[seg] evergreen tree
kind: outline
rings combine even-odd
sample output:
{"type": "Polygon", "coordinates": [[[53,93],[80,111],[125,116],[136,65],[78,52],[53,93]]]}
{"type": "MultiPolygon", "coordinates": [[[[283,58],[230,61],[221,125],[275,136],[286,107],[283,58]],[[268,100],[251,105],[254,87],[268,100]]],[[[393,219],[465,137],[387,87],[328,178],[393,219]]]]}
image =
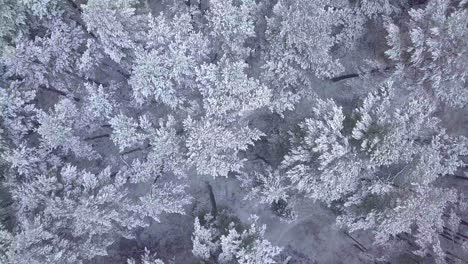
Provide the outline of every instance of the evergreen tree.
{"type": "Polygon", "coordinates": [[[223,226],[223,221],[229,221],[229,215],[220,215],[217,219],[213,219],[211,215],[206,215],[203,220],[203,226],[200,219],[196,218],[194,225],[194,232],[192,237],[193,245],[193,254],[199,258],[206,261],[219,261],[215,263],[234,263],[245,264],[266,263],[270,264],[277,263],[277,258],[282,249],[274,246],[267,240],[264,237],[266,226],[257,226],[258,217],[254,216],[251,217],[251,225],[244,227],[235,222],[228,222],[228,226],[223,226]],[[219,217],[223,218],[227,217],[227,219],[220,220],[219,217]]]}
{"type": "Polygon", "coordinates": [[[294,146],[284,160],[283,164],[294,188],[312,198],[334,206],[338,204],[342,214],[338,219],[339,224],[352,230],[372,230],[378,244],[384,244],[397,235],[403,233],[412,234],[420,249],[414,253],[424,256],[429,251],[434,252],[440,259],[444,259],[444,252],[440,247],[438,235],[442,230],[444,223],[442,217],[446,209],[453,207],[457,208],[458,197],[456,189],[448,189],[439,187],[436,180],[454,173],[458,167],[464,165],[459,157],[468,153],[466,138],[447,135],[433,114],[435,109],[421,98],[413,98],[401,104],[396,99],[390,82],[380,89],[369,94],[353,115],[346,117],[342,109],[332,101],[318,100],[312,118],[305,120],[300,126],[300,132],[295,134],[292,140],[294,146]]]}
{"type": "Polygon", "coordinates": [[[430,1],[423,9],[412,9],[408,12],[410,17],[408,28],[389,22],[386,27],[388,32],[387,41],[390,48],[386,53],[389,58],[396,63],[396,75],[405,78],[404,86],[417,93],[428,93],[434,99],[455,107],[464,107],[468,101],[468,91],[466,87],[468,53],[464,49],[467,45],[466,18],[468,17],[465,0],[458,3],[440,0],[430,1]]]}

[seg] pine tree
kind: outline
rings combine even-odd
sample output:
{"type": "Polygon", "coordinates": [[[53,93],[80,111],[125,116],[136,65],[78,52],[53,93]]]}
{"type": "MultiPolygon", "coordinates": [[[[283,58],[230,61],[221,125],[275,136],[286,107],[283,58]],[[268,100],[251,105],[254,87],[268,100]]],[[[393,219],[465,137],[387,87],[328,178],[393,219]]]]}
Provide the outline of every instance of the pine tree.
{"type": "Polygon", "coordinates": [[[17,144],[21,141],[23,137],[31,131],[34,126],[33,121],[33,117],[36,110],[35,106],[31,102],[36,97],[36,92],[28,89],[21,89],[22,86],[17,82],[13,82],[8,88],[0,87],[0,115],[6,132],[8,132],[8,138],[17,144]]]}
{"type": "Polygon", "coordinates": [[[263,79],[272,86],[273,94],[273,104],[271,108],[280,114],[287,110],[292,110],[301,98],[310,94],[309,88],[314,85],[312,75],[321,79],[329,79],[340,74],[345,70],[342,62],[334,54],[343,49],[349,50],[354,48],[356,43],[364,33],[366,29],[366,23],[372,22],[384,14],[389,15],[398,11],[398,5],[391,3],[387,0],[371,1],[364,0],[356,1],[339,0],[335,1],[322,0],[310,1],[297,0],[291,1],[280,1],[274,5],[272,15],[267,18],[266,40],[267,44],[263,52],[265,61],[263,79]]]}
{"type": "Polygon", "coordinates": [[[67,99],[63,99],[54,106],[54,110],[50,113],[47,113],[41,110],[38,110],[38,120],[40,125],[37,131],[41,137],[44,147],[53,149],[60,147],[66,152],[71,151],[78,157],[93,157],[93,152],[91,146],[81,140],[79,136],[74,134],[75,130],[79,124],[77,121],[79,118],[79,110],[71,100],[67,99]]]}
{"type": "Polygon", "coordinates": [[[448,135],[433,114],[436,108],[427,104],[423,98],[410,98],[402,104],[395,98],[391,83],[387,83],[380,89],[369,94],[353,115],[345,116],[341,108],[332,101],[318,100],[312,119],[307,119],[300,126],[300,132],[294,134],[292,141],[294,146],[282,163],[294,188],[312,198],[331,205],[339,202],[342,215],[338,218],[338,222],[352,231],[359,230],[371,230],[375,235],[376,243],[382,245],[401,233],[411,234],[420,249],[414,253],[424,256],[429,251],[434,252],[440,259],[444,259],[444,251],[440,248],[439,235],[444,225],[442,217],[446,209],[457,207],[458,196],[456,189],[447,189],[436,186],[437,180],[454,173],[463,163],[459,157],[468,153],[466,138],[448,135]]]}
{"type": "Polygon", "coordinates": [[[199,63],[206,58],[207,44],[204,38],[201,34],[196,32],[191,23],[190,16],[187,14],[178,15],[170,20],[163,14],[156,17],[149,17],[149,28],[146,45],[144,49],[138,49],[136,53],[136,59],[129,82],[133,89],[133,96],[138,104],[142,104],[150,99],[160,101],[173,108],[177,107],[184,103],[194,86],[195,71],[199,63]]]}
{"type": "Polygon", "coordinates": [[[197,85],[200,92],[203,97],[203,107],[205,111],[205,116],[219,118],[223,121],[230,121],[236,118],[244,116],[253,111],[263,107],[268,106],[271,96],[270,90],[255,79],[247,76],[246,72],[248,64],[238,61],[232,61],[223,57],[218,64],[202,64],[197,73],[197,85]]]}
{"type": "Polygon", "coordinates": [[[110,122],[113,132],[111,138],[121,151],[125,150],[127,148],[142,142],[142,141],[146,139],[146,135],[143,133],[138,131],[139,129],[139,124],[132,118],[126,116],[122,114],[119,114],[111,119],[110,122]]]}
{"type": "MultiPolygon", "coordinates": [[[[192,236],[193,249],[192,250],[193,255],[201,259],[205,260],[209,260],[212,255],[216,254],[219,248],[219,244],[215,240],[215,232],[211,228],[201,225],[199,218],[195,218],[193,235],[192,236]]],[[[208,224],[213,218],[209,215],[205,215],[203,221],[208,224]]]]}
{"type": "Polygon", "coordinates": [[[42,37],[37,36],[32,40],[28,39],[24,36],[16,41],[18,42],[12,54],[5,59],[5,63],[7,67],[6,77],[21,79],[21,84],[30,89],[37,89],[40,87],[45,87],[50,89],[59,90],[66,92],[68,87],[72,87],[72,81],[76,81],[75,77],[72,73],[75,69],[77,61],[79,58],[79,50],[82,46],[84,42],[84,35],[81,29],[74,23],[67,23],[60,18],[52,18],[54,19],[42,21],[41,24],[47,28],[46,34],[42,37]]]}
{"type": "Polygon", "coordinates": [[[290,185],[287,181],[287,178],[278,170],[273,170],[272,168],[268,168],[265,173],[261,173],[256,171],[251,175],[246,173],[240,177],[240,181],[241,180],[245,189],[250,190],[246,198],[250,200],[254,200],[260,203],[267,204],[277,203],[281,201],[286,201],[290,196],[290,185]]]}
{"type": "Polygon", "coordinates": [[[18,212],[20,232],[16,236],[18,242],[15,249],[18,255],[19,263],[78,263],[96,256],[107,256],[106,248],[115,242],[116,238],[123,237],[132,238],[132,229],[148,226],[147,217],[156,221],[160,213],[183,213],[181,207],[189,202],[184,196],[182,187],[169,184],[151,186],[152,192],[139,198],[129,194],[130,188],[126,185],[127,173],[119,173],[113,178],[109,167],[97,175],[84,171],[78,171],[74,166],[66,165],[60,172],[60,176],[53,172],[35,177],[19,186],[13,190],[13,196],[18,205],[18,212]],[[55,246],[50,246],[48,242],[55,246]]]}
{"type": "Polygon", "coordinates": [[[228,0],[211,0],[208,14],[208,18],[210,29],[209,35],[214,39],[213,44],[220,47],[218,48],[223,51],[223,56],[240,59],[245,58],[249,55],[250,48],[246,47],[246,40],[255,36],[255,19],[257,4],[252,0],[242,0],[238,1],[228,0]]]}
{"type": "Polygon", "coordinates": [[[193,245],[193,251],[194,255],[201,259],[206,261],[213,260],[222,263],[235,263],[244,264],[267,263],[271,264],[278,263],[276,258],[278,257],[282,249],[274,246],[267,240],[264,237],[266,226],[257,226],[258,217],[252,216],[250,220],[251,222],[250,226],[244,227],[235,222],[231,222],[226,226],[222,226],[223,222],[219,220],[220,217],[225,218],[223,221],[229,221],[229,215],[220,215],[217,219],[213,219],[211,215],[206,215],[203,220],[203,226],[199,218],[195,218],[195,229],[192,237],[193,245]]]}
{"type": "Polygon", "coordinates": [[[337,1],[328,8],[326,6],[330,4],[329,1],[306,1],[296,0],[294,1],[278,1],[273,10],[273,16],[268,19],[268,27],[266,33],[267,40],[269,43],[269,49],[266,54],[265,77],[276,88],[286,90],[282,93],[287,93],[303,84],[306,79],[303,74],[303,70],[312,72],[319,77],[331,77],[343,71],[343,67],[339,61],[331,56],[330,51],[337,42],[336,38],[331,34],[334,27],[340,25],[341,12],[337,8],[345,6],[345,1],[337,1]]]}
{"type": "Polygon", "coordinates": [[[59,11],[59,8],[61,4],[63,4],[62,0],[57,1],[47,0],[19,0],[19,4],[20,3],[25,6],[30,13],[41,18],[44,17],[52,16],[56,15],[59,11]]]}
{"type": "Polygon", "coordinates": [[[135,6],[139,3],[139,0],[120,0],[116,1],[106,0],[91,0],[82,6],[83,11],[82,16],[87,28],[88,32],[95,34],[99,41],[104,52],[115,62],[120,63],[125,58],[131,57],[134,50],[143,39],[142,30],[146,27],[147,21],[143,15],[137,14],[135,6]]]}
{"type": "Polygon", "coordinates": [[[0,2],[0,6],[2,6],[2,9],[0,9],[0,17],[2,17],[0,24],[0,61],[2,61],[5,51],[12,48],[11,46],[14,42],[17,36],[23,29],[25,19],[24,7],[14,0],[3,0],[0,2]]]}
{"type": "Polygon", "coordinates": [[[84,85],[87,93],[82,107],[83,111],[82,110],[81,122],[91,127],[95,130],[102,124],[103,124],[110,118],[113,113],[115,102],[114,102],[112,93],[108,89],[104,88],[102,84],[98,85],[93,83],[85,83],[84,85]]]}
{"type": "MultiPolygon", "coordinates": [[[[148,250],[134,259],[119,258],[120,240],[127,239],[140,246],[149,226],[157,228],[166,213],[182,214],[195,197],[188,194],[197,184],[194,178],[236,176],[252,202],[267,206],[282,220],[291,221],[300,216],[298,204],[310,199],[328,205],[338,214],[337,224],[349,231],[365,231],[372,236],[377,251],[393,254],[407,241],[414,254],[442,263],[447,258],[456,258],[454,251],[466,247],[463,236],[467,207],[463,184],[453,184],[452,179],[461,180],[468,153],[468,142],[462,120],[468,98],[466,91],[466,1],[340,0],[287,1],[221,0],[164,1],[156,5],[142,0],[0,0],[0,179],[13,197],[11,224],[0,225],[0,263],[80,263],[118,261],[113,258],[131,263],[164,263],[148,250]],[[358,65],[360,59],[378,59],[381,46],[374,46],[374,55],[366,49],[385,35],[387,39],[387,58],[371,64],[384,65],[385,72],[374,68],[367,74],[358,73],[348,65],[358,65]],[[352,78],[344,87],[336,81],[352,78]],[[290,127],[305,117],[296,128],[290,127]]],[[[255,219],[246,224],[219,207],[215,215],[195,218],[192,253],[197,259],[210,263],[278,263],[281,250],[266,239],[265,228],[255,219]]]]}
{"type": "Polygon", "coordinates": [[[286,174],[297,190],[307,193],[311,197],[329,203],[355,191],[359,182],[358,176],[363,165],[351,151],[348,138],[343,134],[345,117],[341,107],[339,107],[331,100],[324,101],[319,99],[313,109],[313,117],[300,124],[300,134],[298,138],[292,138],[294,146],[289,153],[284,159],[282,167],[288,167],[286,174]]]}
{"type": "Polygon", "coordinates": [[[197,86],[203,98],[203,104],[204,116],[197,121],[189,117],[184,122],[185,129],[188,133],[186,144],[188,151],[189,162],[194,165],[199,173],[217,176],[227,176],[229,172],[239,172],[243,165],[243,160],[238,157],[239,152],[245,150],[263,135],[262,131],[245,126],[249,113],[268,105],[270,98],[270,91],[256,80],[247,76],[244,71],[246,64],[223,59],[217,65],[211,64],[201,66],[197,74],[197,86]]]}
{"type": "Polygon", "coordinates": [[[229,172],[240,172],[245,160],[239,157],[239,152],[245,150],[263,135],[260,131],[246,127],[242,128],[228,128],[217,122],[207,119],[195,121],[189,117],[184,123],[185,128],[189,133],[186,141],[186,145],[188,149],[188,161],[196,167],[198,173],[207,175],[227,177],[229,172]]]}
{"type": "Polygon", "coordinates": [[[404,86],[418,93],[427,93],[435,98],[434,99],[455,107],[464,107],[468,101],[468,92],[466,88],[467,62],[467,52],[462,51],[467,44],[466,20],[468,16],[464,1],[457,4],[441,0],[432,0],[422,9],[413,9],[409,10],[410,21],[407,29],[390,22],[386,26],[388,34],[387,41],[390,48],[386,53],[389,58],[395,62],[397,71],[395,75],[405,78],[404,86]]]}
{"type": "MultiPolygon", "coordinates": [[[[164,264],[164,262],[159,259],[156,258],[156,254],[151,254],[149,250],[146,247],[145,249],[145,253],[141,256],[140,260],[142,264],[164,264]]],[[[128,259],[127,262],[127,264],[136,264],[137,262],[133,259],[128,259]]]]}
{"type": "Polygon", "coordinates": [[[3,225],[0,225],[0,262],[6,264],[13,264],[15,259],[15,255],[14,248],[15,239],[13,235],[4,228],[3,225]]]}

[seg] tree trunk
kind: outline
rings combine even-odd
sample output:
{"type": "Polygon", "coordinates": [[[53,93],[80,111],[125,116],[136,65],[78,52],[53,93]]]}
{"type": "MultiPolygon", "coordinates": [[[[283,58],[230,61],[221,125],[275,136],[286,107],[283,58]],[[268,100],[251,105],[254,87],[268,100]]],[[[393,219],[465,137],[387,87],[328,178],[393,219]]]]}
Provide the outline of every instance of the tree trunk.
{"type": "Polygon", "coordinates": [[[209,194],[209,195],[211,206],[211,213],[214,219],[216,219],[217,213],[217,207],[215,197],[213,192],[212,187],[210,183],[206,181],[206,183],[205,181],[209,194]]]}
{"type": "MultiPolygon", "coordinates": [[[[40,89],[51,92],[58,94],[62,96],[68,97],[70,98],[70,96],[66,93],[62,91],[52,88],[51,88],[44,86],[39,86],[40,89]]],[[[77,102],[79,102],[81,99],[77,97],[71,97],[71,98],[77,102]]]]}
{"type": "MultiPolygon", "coordinates": [[[[333,82],[337,82],[348,79],[355,78],[359,77],[367,73],[362,74],[356,73],[349,73],[351,74],[340,75],[342,76],[332,77],[330,80],[333,82]]],[[[375,73],[380,73],[388,71],[394,68],[394,66],[390,66],[382,69],[375,69],[371,70],[366,74],[375,73]]]]}

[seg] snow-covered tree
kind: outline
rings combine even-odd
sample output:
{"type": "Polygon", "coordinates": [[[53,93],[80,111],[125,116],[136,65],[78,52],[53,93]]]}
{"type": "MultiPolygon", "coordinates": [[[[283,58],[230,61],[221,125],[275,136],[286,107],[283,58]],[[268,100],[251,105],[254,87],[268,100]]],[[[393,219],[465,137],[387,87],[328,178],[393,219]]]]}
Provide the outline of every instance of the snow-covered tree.
{"type": "MultiPolygon", "coordinates": [[[[138,263],[144,264],[164,264],[163,260],[157,259],[155,252],[154,254],[151,254],[149,250],[146,248],[145,247],[145,252],[140,258],[140,262],[138,263]]],[[[127,264],[137,264],[138,262],[135,259],[131,258],[127,260],[127,264]]]]}
{"type": "Polygon", "coordinates": [[[245,172],[236,177],[241,181],[241,187],[248,192],[244,198],[244,199],[252,201],[259,204],[269,206],[275,215],[282,221],[291,222],[297,219],[297,213],[294,208],[295,202],[300,200],[296,196],[296,191],[291,183],[289,178],[284,175],[286,173],[281,168],[275,169],[271,167],[251,173],[245,172]]]}
{"type": "Polygon", "coordinates": [[[31,116],[35,111],[35,106],[31,102],[36,96],[35,92],[28,89],[20,89],[21,85],[14,81],[8,88],[0,87],[0,115],[3,127],[8,134],[9,139],[13,141],[17,144],[23,136],[24,137],[34,126],[31,116]]]}
{"type": "Polygon", "coordinates": [[[14,175],[13,179],[18,178],[29,179],[27,178],[32,177],[35,175],[43,173],[47,170],[47,166],[55,168],[63,164],[61,160],[58,156],[53,154],[51,150],[41,148],[27,147],[24,143],[15,148],[10,150],[6,152],[3,156],[8,164],[10,169],[14,171],[14,175]],[[48,160],[48,164],[44,164],[44,160],[48,160]]]}
{"type": "MultiPolygon", "coordinates": [[[[333,76],[343,71],[341,63],[330,54],[331,48],[336,44],[336,40],[332,33],[334,27],[340,24],[339,12],[332,7],[326,8],[327,1],[278,1],[273,8],[273,14],[268,20],[266,35],[268,46],[265,50],[264,80],[273,87],[273,101],[272,110],[281,113],[287,110],[291,110],[304,94],[300,87],[307,84],[307,79],[304,75],[304,71],[310,71],[321,77],[333,76]]],[[[336,1],[340,5],[345,1],[336,1]]]]}
{"type": "Polygon", "coordinates": [[[30,13],[41,18],[46,16],[50,16],[58,13],[59,6],[65,1],[60,0],[56,1],[52,0],[18,0],[18,2],[25,6],[30,13]]]}
{"type": "Polygon", "coordinates": [[[88,77],[88,78],[92,77],[96,77],[96,74],[101,66],[101,62],[104,61],[105,55],[101,49],[99,42],[93,38],[88,38],[86,42],[86,49],[81,55],[78,64],[78,68],[80,73],[84,76],[88,77]]]}
{"type": "Polygon", "coordinates": [[[242,59],[248,57],[251,48],[246,47],[246,39],[255,37],[255,18],[257,6],[254,0],[210,0],[209,2],[210,6],[208,14],[209,28],[209,35],[214,39],[213,44],[223,51],[223,55],[229,57],[242,59]]]}
{"type": "Polygon", "coordinates": [[[116,238],[123,237],[132,238],[132,229],[147,226],[147,218],[158,221],[158,215],[165,212],[172,213],[182,213],[181,209],[188,201],[181,196],[184,189],[168,184],[159,186],[153,185],[151,193],[140,197],[135,197],[129,193],[130,189],[127,185],[127,173],[119,173],[113,178],[109,167],[97,175],[84,171],[78,171],[75,167],[68,165],[61,170],[59,175],[52,171],[47,175],[41,175],[33,178],[14,189],[13,196],[18,205],[18,212],[20,232],[16,235],[17,239],[16,251],[18,255],[18,263],[78,263],[96,256],[107,256],[106,248],[115,242],[116,238]]]}
{"type": "Polygon", "coordinates": [[[192,237],[193,245],[193,254],[199,258],[206,261],[219,261],[216,263],[232,263],[247,264],[266,263],[270,264],[277,263],[277,258],[282,249],[273,245],[263,237],[266,229],[266,225],[258,226],[257,223],[258,217],[252,216],[250,226],[244,226],[238,223],[232,222],[227,222],[228,226],[223,226],[223,221],[230,221],[228,216],[220,215],[217,219],[213,219],[210,215],[206,215],[203,220],[203,226],[198,218],[195,219],[195,229],[192,237]],[[224,220],[218,220],[221,216],[224,220]]]}
{"type": "Polygon", "coordinates": [[[15,0],[2,0],[0,3],[1,8],[0,11],[0,17],[2,18],[0,22],[0,62],[2,58],[6,49],[11,48],[11,46],[14,42],[18,33],[23,30],[25,18],[24,8],[15,0]]]}
{"type": "Polygon", "coordinates": [[[306,1],[302,0],[284,1],[280,0],[274,5],[272,15],[267,18],[266,41],[267,45],[263,51],[265,61],[263,79],[273,87],[273,102],[272,109],[280,114],[286,110],[292,110],[301,97],[310,94],[311,76],[315,76],[322,79],[326,79],[336,76],[346,70],[336,54],[342,49],[351,50],[357,41],[365,33],[365,24],[376,17],[395,12],[398,8],[387,0],[371,1],[364,0],[358,1],[339,0],[335,1],[322,0],[306,1]]]}
{"type": "Polygon", "coordinates": [[[282,200],[287,201],[290,195],[290,185],[286,182],[287,178],[282,175],[279,171],[268,168],[265,173],[255,172],[254,171],[254,175],[244,175],[240,178],[245,188],[249,190],[248,197],[247,195],[246,199],[254,200],[260,203],[267,204],[277,203],[282,200]]]}
{"type": "MultiPolygon", "coordinates": [[[[455,190],[440,188],[429,187],[415,184],[407,187],[396,188],[392,186],[379,186],[375,184],[360,194],[364,197],[363,203],[367,203],[371,202],[384,207],[386,202],[392,204],[385,211],[380,208],[373,209],[366,213],[356,213],[338,217],[338,224],[348,228],[352,231],[359,230],[371,230],[375,237],[376,244],[383,246],[388,243],[398,235],[405,233],[413,235],[415,243],[420,248],[413,252],[422,257],[426,256],[429,252],[434,252],[436,259],[442,260],[446,257],[445,252],[441,246],[439,234],[443,233],[443,229],[446,224],[443,218],[444,212],[457,202],[457,195],[455,190]],[[401,195],[405,195],[405,199],[398,199],[401,195]]],[[[345,206],[353,207],[352,202],[345,206]]],[[[356,195],[353,199],[357,199],[356,195]]]]}
{"type": "Polygon", "coordinates": [[[203,98],[204,117],[197,121],[190,117],[184,121],[185,128],[188,132],[186,143],[188,154],[189,162],[194,165],[199,173],[217,176],[227,176],[229,172],[239,172],[243,165],[243,159],[239,158],[238,153],[245,150],[263,135],[261,131],[248,127],[248,115],[254,111],[268,105],[270,98],[270,90],[245,74],[246,64],[241,62],[234,62],[222,59],[218,65],[202,65],[197,74],[197,86],[203,98]]]}
{"type": "Polygon", "coordinates": [[[109,168],[98,175],[78,171],[75,167],[67,166],[61,170],[60,177],[54,176],[55,172],[51,172],[51,176],[44,175],[35,177],[29,182],[23,184],[13,191],[13,197],[18,202],[20,231],[17,235],[18,241],[17,252],[20,263],[39,263],[48,262],[77,263],[98,255],[106,255],[106,247],[113,243],[116,235],[129,235],[124,231],[120,231],[119,225],[126,227],[125,221],[130,220],[130,214],[125,207],[125,192],[121,192],[123,187],[113,183],[109,168]],[[56,246],[52,247],[44,241],[48,241],[56,246]]]}
{"type": "Polygon", "coordinates": [[[14,261],[15,257],[14,246],[15,240],[14,236],[10,232],[5,229],[3,225],[0,225],[0,262],[6,264],[11,264],[15,263],[14,261]]]}
{"type": "Polygon", "coordinates": [[[263,135],[260,131],[246,127],[233,129],[225,126],[209,119],[205,119],[198,121],[188,118],[184,123],[185,128],[189,133],[186,141],[186,145],[188,149],[188,161],[196,167],[198,172],[202,174],[227,177],[229,172],[239,172],[242,167],[245,160],[239,157],[239,152],[245,150],[263,135]]]}
{"type": "MultiPolygon", "coordinates": [[[[1,179],[0,194],[0,262],[7,264],[15,264],[15,253],[14,248],[15,242],[15,238],[11,231],[6,226],[10,217],[12,216],[11,212],[11,208],[8,204],[9,202],[9,198],[7,194],[8,189],[5,188],[4,179],[1,179]]],[[[5,169],[5,163],[3,159],[3,155],[5,150],[4,142],[0,133],[0,173],[4,173],[5,169]]]]}
{"type": "MultiPolygon", "coordinates": [[[[237,195],[247,198],[243,202],[267,206],[283,220],[292,221],[303,216],[300,211],[312,200],[328,205],[337,213],[340,227],[373,235],[377,251],[394,252],[406,241],[415,255],[433,258],[440,262],[459,253],[446,245],[468,247],[463,234],[467,215],[466,187],[463,183],[468,152],[465,123],[467,97],[466,88],[466,0],[447,1],[437,0],[410,1],[406,0],[187,0],[181,1],[106,0],[0,0],[0,182],[13,197],[11,218],[0,229],[0,262],[22,263],[84,263],[93,262],[163,263],[147,250],[133,260],[120,252],[126,243],[142,246],[173,223],[165,221],[165,213],[182,214],[191,202],[195,211],[199,205],[199,180],[217,176],[210,192],[211,205],[219,205],[212,216],[194,220],[193,256],[208,263],[276,263],[281,261],[280,250],[265,239],[265,229],[255,221],[246,225],[220,208],[231,206],[237,195]],[[243,191],[232,191],[230,182],[225,195],[215,196],[218,187],[232,180],[240,180],[243,191]],[[371,61],[373,69],[362,75],[361,61],[371,61]]],[[[237,210],[251,210],[242,204],[237,210]]]]}
{"type": "Polygon", "coordinates": [[[273,246],[269,241],[263,238],[265,232],[266,226],[257,226],[256,222],[256,218],[253,218],[253,222],[248,229],[239,234],[232,226],[230,227],[227,235],[223,235],[220,239],[221,249],[221,253],[218,258],[222,262],[226,262],[235,259],[240,264],[252,264],[261,262],[263,263],[270,264],[277,263],[275,258],[281,252],[281,248],[273,246]]]}
{"type": "Polygon", "coordinates": [[[74,133],[79,125],[79,110],[70,99],[64,99],[55,105],[53,111],[47,113],[41,110],[38,110],[38,121],[40,125],[37,131],[40,136],[41,134],[41,140],[46,148],[54,149],[60,147],[66,152],[71,151],[78,157],[91,157],[95,156],[91,148],[88,144],[81,140],[80,136],[74,133]]]}
{"type": "Polygon", "coordinates": [[[377,18],[383,15],[388,16],[393,13],[400,12],[400,5],[404,4],[405,0],[398,0],[394,1],[390,0],[359,0],[354,2],[358,10],[366,16],[370,18],[377,18]]]}
{"type": "Polygon", "coordinates": [[[81,119],[84,124],[94,128],[95,129],[102,124],[108,120],[111,116],[113,112],[114,108],[114,102],[110,89],[105,89],[102,85],[98,85],[93,83],[86,83],[84,84],[86,91],[86,97],[83,103],[82,110],[83,108],[81,119]]]}
{"type": "Polygon", "coordinates": [[[359,182],[359,176],[363,165],[351,151],[348,138],[343,134],[345,117],[341,107],[337,106],[334,101],[330,100],[325,101],[318,99],[313,109],[313,117],[307,119],[300,124],[300,132],[298,136],[292,138],[293,147],[283,161],[283,166],[288,167],[287,176],[291,181],[297,190],[307,193],[311,197],[329,203],[355,191],[359,182]]]}
{"type": "Polygon", "coordinates": [[[301,80],[299,73],[300,69],[309,70],[320,77],[331,77],[343,71],[343,66],[330,53],[331,48],[335,45],[337,41],[333,34],[333,29],[342,23],[340,20],[343,15],[341,9],[346,6],[346,1],[334,1],[337,3],[330,3],[330,1],[309,1],[295,0],[293,1],[278,1],[273,10],[273,15],[268,21],[268,29],[266,33],[271,46],[268,55],[267,66],[267,74],[273,74],[272,78],[278,78],[278,84],[295,85],[301,80]],[[295,63],[300,67],[295,69],[295,63]]]}
{"type": "MultiPolygon", "coordinates": [[[[209,226],[206,227],[202,225],[199,218],[195,218],[193,235],[192,236],[192,240],[193,246],[192,251],[193,255],[201,259],[205,260],[209,260],[213,254],[215,255],[219,247],[219,243],[215,242],[216,236],[216,232],[209,226]]],[[[207,224],[212,220],[212,216],[208,215],[205,215],[203,221],[207,224]]]]}
{"type": "Polygon", "coordinates": [[[136,59],[133,69],[132,75],[129,81],[133,91],[133,96],[137,103],[151,102],[151,99],[162,102],[170,107],[174,108],[184,103],[184,101],[189,100],[188,95],[192,94],[194,88],[195,70],[203,59],[205,59],[207,51],[207,44],[202,35],[194,31],[189,14],[184,14],[178,15],[170,20],[163,14],[156,17],[150,17],[149,28],[145,48],[138,49],[136,53],[136,59]]]}
{"type": "Polygon", "coordinates": [[[159,128],[157,129],[150,130],[149,143],[152,146],[147,158],[147,162],[153,167],[159,167],[159,171],[162,173],[172,173],[179,177],[185,176],[186,169],[187,169],[185,153],[183,149],[183,138],[178,133],[175,127],[176,123],[175,119],[171,115],[165,120],[159,120],[159,128]]]}
{"type": "MultiPolygon", "coordinates": [[[[146,139],[146,135],[142,132],[139,132],[139,125],[133,118],[120,114],[111,119],[110,121],[113,131],[111,138],[118,147],[122,151],[129,147],[136,145],[138,143],[142,144],[142,141],[146,139]]],[[[140,119],[143,121],[145,119],[140,119]]]]}
{"type": "Polygon", "coordinates": [[[466,86],[468,53],[465,48],[467,43],[466,21],[468,17],[465,0],[459,3],[441,0],[432,0],[422,9],[413,9],[409,11],[410,20],[408,27],[399,26],[389,21],[386,26],[388,34],[387,41],[390,48],[386,53],[389,58],[396,63],[396,75],[402,75],[406,77],[406,81],[403,85],[419,93],[426,92],[436,99],[455,107],[464,107],[468,102],[468,90],[466,86]]]}
{"type": "Polygon", "coordinates": [[[4,60],[7,67],[6,77],[19,80],[23,90],[27,89],[31,90],[43,88],[63,94],[67,94],[68,91],[75,91],[72,87],[76,86],[77,77],[74,73],[80,55],[79,51],[84,43],[84,35],[82,30],[73,22],[67,22],[59,18],[54,18],[41,23],[48,28],[43,36],[37,36],[33,39],[28,39],[26,34],[19,38],[15,47],[4,60]]]}
{"type": "Polygon", "coordinates": [[[110,120],[113,131],[111,138],[119,148],[121,152],[130,147],[135,146],[141,146],[143,142],[148,141],[146,161],[142,162],[135,160],[134,164],[139,171],[134,176],[140,180],[146,179],[147,180],[163,173],[173,173],[180,177],[184,176],[187,167],[185,163],[185,156],[182,149],[183,143],[183,138],[177,134],[175,127],[175,120],[171,115],[165,120],[159,120],[159,128],[156,129],[154,124],[145,116],[141,116],[137,124],[133,119],[120,114],[110,120]]]}
{"type": "Polygon", "coordinates": [[[246,73],[247,67],[247,63],[236,61],[232,61],[228,59],[221,59],[218,65],[210,64],[203,64],[197,72],[197,82],[198,88],[203,97],[203,107],[206,112],[205,115],[208,117],[216,117],[222,120],[230,121],[235,118],[242,117],[258,109],[269,105],[271,94],[270,90],[256,79],[248,77],[246,73]]]}
{"type": "Polygon", "coordinates": [[[88,31],[95,34],[101,44],[101,47],[108,56],[115,62],[120,63],[122,59],[132,55],[133,51],[137,46],[139,42],[143,39],[142,32],[147,25],[146,16],[137,14],[135,6],[139,4],[139,0],[89,0],[86,4],[82,6],[83,11],[82,16],[88,31]]]}
{"type": "Polygon", "coordinates": [[[423,255],[430,250],[443,258],[443,251],[440,250],[438,234],[443,226],[442,216],[447,208],[455,205],[458,199],[456,190],[438,187],[435,181],[453,173],[463,164],[459,157],[468,153],[467,138],[448,135],[433,115],[435,108],[421,98],[410,99],[402,103],[395,99],[391,83],[387,83],[380,89],[368,95],[361,106],[351,115],[345,116],[342,109],[332,101],[318,100],[313,110],[314,116],[301,123],[299,133],[295,133],[292,139],[293,147],[283,162],[294,188],[312,198],[330,204],[339,202],[343,214],[339,218],[339,222],[352,230],[370,229],[374,232],[377,243],[384,244],[397,235],[405,232],[413,235],[416,243],[421,248],[416,253],[423,255]]]}
{"type": "Polygon", "coordinates": [[[140,199],[142,205],[138,210],[138,214],[142,216],[149,216],[158,222],[157,216],[162,211],[177,213],[183,213],[183,206],[190,203],[191,199],[184,191],[186,184],[174,182],[169,177],[173,175],[180,179],[185,178],[187,166],[184,154],[182,148],[184,139],[180,137],[174,127],[175,123],[173,117],[169,116],[167,120],[159,120],[158,126],[157,130],[150,120],[145,116],[140,117],[140,121],[137,125],[129,118],[121,115],[117,117],[120,123],[116,125],[114,117],[111,122],[114,129],[111,137],[122,152],[126,147],[137,145],[143,141],[147,141],[149,145],[137,149],[146,154],[141,158],[134,159],[131,164],[125,163],[127,169],[123,173],[130,183],[135,184],[147,192],[140,199]],[[154,207],[154,200],[160,201],[161,206],[154,207]],[[163,207],[164,203],[168,205],[168,209],[163,207]],[[161,178],[164,178],[161,183],[161,178]]]}

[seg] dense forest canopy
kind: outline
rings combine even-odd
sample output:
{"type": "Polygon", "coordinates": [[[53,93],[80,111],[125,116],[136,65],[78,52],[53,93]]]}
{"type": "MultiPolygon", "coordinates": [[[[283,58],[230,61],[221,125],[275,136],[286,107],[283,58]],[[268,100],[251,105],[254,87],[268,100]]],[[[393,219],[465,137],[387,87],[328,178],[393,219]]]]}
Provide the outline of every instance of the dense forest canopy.
{"type": "Polygon", "coordinates": [[[468,263],[468,255],[468,27],[468,0],[28,0],[0,0],[0,264],[82,263],[126,263],[130,264],[199,263],[279,264],[314,263],[468,263]]]}

